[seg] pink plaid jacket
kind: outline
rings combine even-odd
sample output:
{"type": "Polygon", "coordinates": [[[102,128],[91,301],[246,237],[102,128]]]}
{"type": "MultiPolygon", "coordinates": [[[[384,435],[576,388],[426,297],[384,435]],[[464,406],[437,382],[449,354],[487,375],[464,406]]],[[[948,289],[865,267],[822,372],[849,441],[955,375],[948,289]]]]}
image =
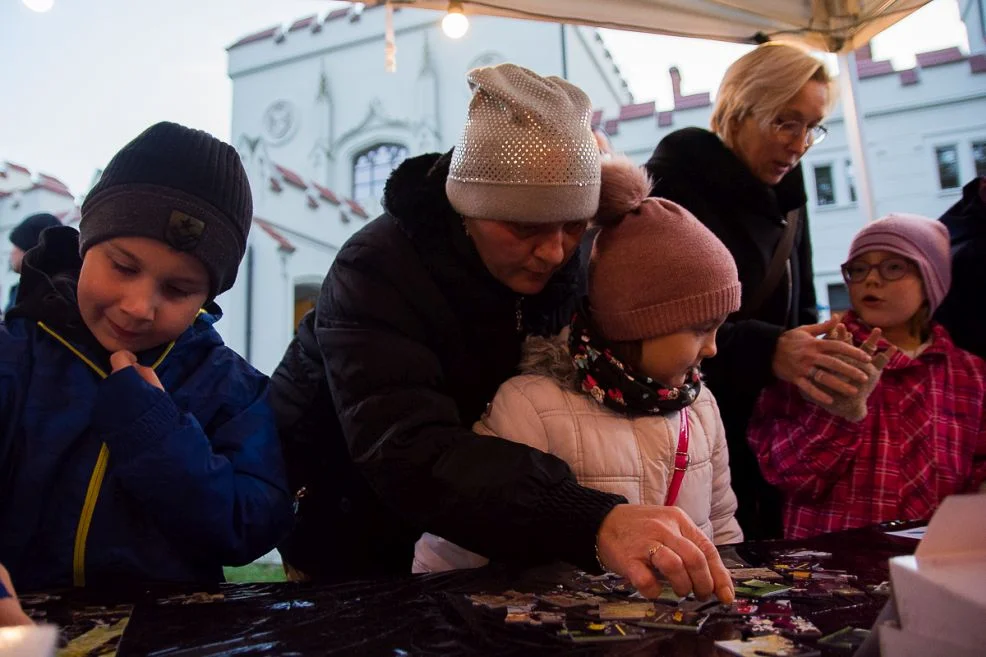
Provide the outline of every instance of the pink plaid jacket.
{"type": "MultiPolygon", "coordinates": [[[[796,386],[780,381],[763,391],[749,427],[748,440],[758,458],[764,477],[785,493],[785,536],[799,538],[896,519],[919,519],[929,517],[946,495],[977,490],[986,478],[986,362],[954,345],[944,327],[934,324],[930,346],[915,359],[899,353],[888,364],[867,403],[868,415],[860,424],[844,420],[803,399],[796,386]]],[[[844,319],[858,345],[870,334],[851,312],[844,319]]]]}

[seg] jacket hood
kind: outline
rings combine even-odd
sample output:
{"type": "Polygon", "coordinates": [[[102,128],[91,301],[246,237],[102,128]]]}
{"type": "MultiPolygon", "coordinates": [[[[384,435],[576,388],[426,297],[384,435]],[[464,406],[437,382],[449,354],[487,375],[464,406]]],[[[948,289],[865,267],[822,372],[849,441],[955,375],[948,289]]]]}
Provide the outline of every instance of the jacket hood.
{"type": "Polygon", "coordinates": [[[540,375],[551,379],[564,389],[576,389],[577,374],[575,366],[568,347],[570,328],[566,327],[560,334],[552,336],[530,336],[524,342],[519,369],[521,374],[540,375]]]}
{"type": "Polygon", "coordinates": [[[725,145],[717,135],[707,130],[692,127],[676,131],[666,136],[658,145],[646,166],[654,178],[659,178],[666,171],[694,179],[699,187],[709,178],[711,172],[716,172],[716,185],[729,194],[735,195],[738,202],[760,207],[766,202],[776,198],[777,208],[782,215],[807,203],[801,162],[776,185],[772,187],[760,181],[736,155],[725,145]]]}

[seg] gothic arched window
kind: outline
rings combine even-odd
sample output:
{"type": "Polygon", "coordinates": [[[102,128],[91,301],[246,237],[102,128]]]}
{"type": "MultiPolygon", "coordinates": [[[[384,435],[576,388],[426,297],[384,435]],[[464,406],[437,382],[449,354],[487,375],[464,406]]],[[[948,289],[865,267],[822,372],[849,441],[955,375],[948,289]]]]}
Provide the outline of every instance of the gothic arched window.
{"type": "Polygon", "coordinates": [[[382,197],[385,183],[390,174],[408,155],[408,150],[406,146],[394,143],[382,143],[373,146],[361,152],[354,157],[353,164],[353,177],[352,194],[355,201],[364,201],[368,200],[379,201],[382,197]]]}

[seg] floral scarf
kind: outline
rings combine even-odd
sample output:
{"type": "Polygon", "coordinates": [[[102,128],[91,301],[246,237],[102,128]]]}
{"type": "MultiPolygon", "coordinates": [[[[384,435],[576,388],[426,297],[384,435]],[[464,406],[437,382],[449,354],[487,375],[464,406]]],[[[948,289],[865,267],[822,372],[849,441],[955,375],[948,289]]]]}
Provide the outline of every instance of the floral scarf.
{"type": "Polygon", "coordinates": [[[614,411],[628,415],[658,415],[678,411],[692,404],[698,397],[701,387],[700,369],[694,368],[687,373],[685,385],[677,387],[667,387],[648,377],[635,375],[634,370],[616,358],[582,312],[578,312],[573,316],[569,341],[569,350],[575,365],[578,389],[614,411]]]}

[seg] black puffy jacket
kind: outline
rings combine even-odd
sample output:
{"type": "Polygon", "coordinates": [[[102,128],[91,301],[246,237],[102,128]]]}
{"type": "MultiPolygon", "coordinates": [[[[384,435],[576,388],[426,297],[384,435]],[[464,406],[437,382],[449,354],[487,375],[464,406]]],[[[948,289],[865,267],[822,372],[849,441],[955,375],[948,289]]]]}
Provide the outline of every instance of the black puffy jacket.
{"type": "Polygon", "coordinates": [[[950,234],[952,254],[952,284],[950,290],[935,316],[948,330],[956,345],[986,359],[986,304],[982,303],[986,295],[986,177],[979,177],[969,182],[963,189],[962,199],[952,206],[940,219],[947,227],[950,234]]]}
{"type": "Polygon", "coordinates": [[[497,560],[525,563],[562,559],[588,568],[594,565],[594,537],[604,516],[623,498],[579,486],[563,460],[519,444],[475,434],[470,430],[503,381],[516,374],[523,339],[530,333],[555,333],[567,323],[576,304],[582,272],[576,255],[536,297],[519,297],[489,274],[444,194],[450,155],[431,154],[408,160],[393,173],[384,192],[386,212],[351,238],[339,252],[324,282],[314,315],[307,317],[272,380],[273,396],[292,483],[308,488],[300,503],[299,528],[281,549],[287,561],[319,579],[410,572],[414,541],[427,530],[497,560]]]}

